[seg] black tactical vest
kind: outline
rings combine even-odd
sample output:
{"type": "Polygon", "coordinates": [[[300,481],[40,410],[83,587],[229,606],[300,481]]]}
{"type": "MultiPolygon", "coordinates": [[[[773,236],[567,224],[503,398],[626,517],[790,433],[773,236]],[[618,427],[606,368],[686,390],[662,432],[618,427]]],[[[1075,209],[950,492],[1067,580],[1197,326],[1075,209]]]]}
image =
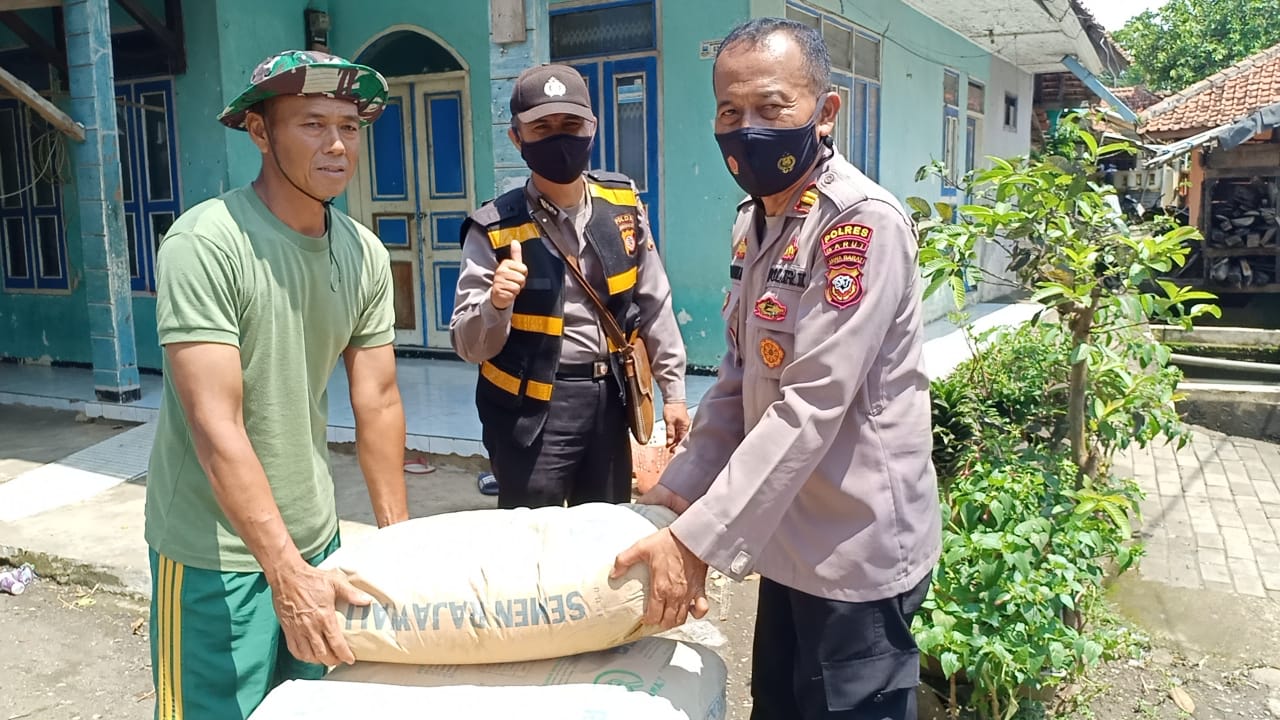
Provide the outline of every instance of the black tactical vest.
{"type": "MultiPolygon", "coordinates": [[[[513,304],[510,334],[499,355],[481,364],[475,399],[482,423],[499,427],[514,422],[514,439],[527,448],[540,433],[545,422],[561,352],[564,320],[564,288],[568,271],[561,257],[543,243],[541,230],[529,211],[524,187],[511,190],[477,210],[462,227],[464,242],[472,222],[482,226],[499,263],[510,256],[510,243],[522,242],[522,259],[528,270],[527,282],[513,304]]],[[[638,324],[638,310],[633,300],[638,271],[638,244],[647,240],[641,237],[637,211],[638,200],[629,179],[624,175],[594,171],[587,174],[588,193],[592,206],[585,239],[597,256],[607,281],[607,294],[601,296],[623,329],[631,335],[638,324]]]]}

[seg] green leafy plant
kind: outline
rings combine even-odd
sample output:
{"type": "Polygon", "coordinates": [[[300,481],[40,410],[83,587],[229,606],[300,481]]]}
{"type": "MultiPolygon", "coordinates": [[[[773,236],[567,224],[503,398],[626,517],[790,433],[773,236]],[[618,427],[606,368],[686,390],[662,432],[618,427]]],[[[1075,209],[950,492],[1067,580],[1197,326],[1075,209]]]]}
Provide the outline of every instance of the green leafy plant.
{"type": "MultiPolygon", "coordinates": [[[[1096,607],[1107,572],[1124,572],[1141,552],[1128,544],[1140,494],[1134,482],[1103,475],[1084,488],[1077,488],[1078,473],[1064,441],[1063,396],[1070,351],[1069,338],[1056,324],[1040,323],[972,338],[979,351],[950,375],[933,383],[935,438],[934,459],[939,471],[944,514],[943,552],[929,597],[915,624],[917,642],[936,670],[946,678],[954,714],[966,706],[989,718],[1012,718],[1026,702],[1085,671],[1116,646],[1111,629],[1086,622],[1088,609],[1096,607]],[[937,443],[940,435],[958,442],[937,443]]],[[[1144,396],[1149,406],[1159,404],[1177,381],[1176,376],[1161,376],[1161,390],[1144,396]]]]}
{"type": "MultiPolygon", "coordinates": [[[[965,706],[982,717],[1008,720],[1046,689],[1086,671],[1115,646],[1114,633],[1089,622],[1109,572],[1124,572],[1142,552],[1130,543],[1140,491],[1131,480],[1114,477],[1110,463],[1116,452],[1163,438],[1183,445],[1188,435],[1175,409],[1180,372],[1169,364],[1170,352],[1150,335],[1148,323],[1161,320],[1189,328],[1196,317],[1219,312],[1210,295],[1160,279],[1185,262],[1195,229],[1167,226],[1129,227],[1113,200],[1114,190],[1097,182],[1098,158],[1127,150],[1121,145],[1100,145],[1092,133],[1068,117],[1048,156],[993,161],[992,168],[972,172],[959,181],[959,194],[972,202],[955,209],[910,198],[921,234],[920,260],[930,295],[946,288],[961,309],[971,288],[981,283],[1004,284],[1043,306],[1029,325],[970,338],[977,353],[948,377],[933,383],[935,449],[944,510],[943,553],[929,598],[914,628],[924,654],[948,681],[953,717],[965,706]],[[1010,259],[1004,274],[994,274],[978,262],[978,249],[988,243],[1001,248],[1010,259]]],[[[945,168],[935,164],[920,172],[947,178],[945,168]]]]}
{"type": "MultiPolygon", "coordinates": [[[[1141,334],[1150,320],[1175,322],[1189,328],[1193,319],[1206,314],[1220,316],[1218,306],[1204,302],[1216,297],[1160,278],[1186,261],[1190,241],[1200,238],[1196,228],[1182,227],[1155,232],[1134,232],[1108,198],[1115,190],[1097,183],[1099,158],[1131,149],[1125,144],[1099,145],[1092,132],[1067,116],[1062,125],[1075,135],[1074,155],[1009,161],[992,157],[993,167],[968,173],[959,182],[960,195],[974,199],[953,213],[949,206],[936,207],[919,198],[908,199],[921,233],[920,263],[928,284],[926,296],[949,286],[958,308],[964,305],[968,289],[980,282],[995,282],[1023,290],[1045,307],[1038,320],[1055,321],[1070,339],[1066,418],[1072,458],[1081,471],[1080,487],[1094,477],[1112,452],[1127,442],[1120,432],[1124,414],[1139,427],[1173,427],[1177,416],[1133,417],[1130,398],[1140,393],[1144,376],[1164,370],[1168,355],[1133,353],[1141,344],[1155,344],[1141,334]],[[981,268],[977,249],[987,242],[999,246],[1009,257],[1007,278],[981,268]],[[1102,385],[1113,389],[1110,399],[1096,407],[1102,385]],[[1088,426],[1091,401],[1097,428],[1088,426]],[[1091,375],[1105,377],[1107,382],[1091,384],[1091,375]]],[[[936,163],[921,170],[920,179],[935,173],[945,179],[945,169],[936,163]]]]}

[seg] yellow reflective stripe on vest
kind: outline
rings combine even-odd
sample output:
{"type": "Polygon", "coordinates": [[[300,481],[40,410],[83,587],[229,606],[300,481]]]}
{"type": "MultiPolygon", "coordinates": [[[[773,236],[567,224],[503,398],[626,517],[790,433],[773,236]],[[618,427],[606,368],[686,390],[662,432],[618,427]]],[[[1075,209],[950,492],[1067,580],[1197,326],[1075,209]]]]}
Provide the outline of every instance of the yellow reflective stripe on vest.
{"type": "Polygon", "coordinates": [[[540,237],[540,230],[534,222],[529,222],[518,226],[507,228],[494,228],[487,231],[492,248],[496,250],[509,246],[514,241],[522,242],[540,237]]]}
{"type": "MultiPolygon", "coordinates": [[[[520,379],[506,372],[489,362],[484,362],[481,367],[482,376],[497,387],[513,395],[520,395],[520,379]]],[[[534,381],[530,381],[527,386],[526,393],[528,397],[543,401],[550,401],[552,393],[552,385],[534,381]]]]}
{"type": "Polygon", "coordinates": [[[517,330],[528,332],[540,333],[548,335],[558,336],[563,334],[564,323],[562,318],[518,313],[513,313],[511,320],[511,328],[517,330]]]}
{"type": "Polygon", "coordinates": [[[638,268],[632,267],[631,269],[607,279],[608,291],[610,295],[618,295],[630,290],[636,285],[637,281],[638,268]]]}
{"type": "Polygon", "coordinates": [[[636,207],[638,203],[636,194],[633,189],[625,188],[611,188],[605,187],[589,182],[588,185],[590,195],[604,200],[614,205],[630,207],[636,207]]]}

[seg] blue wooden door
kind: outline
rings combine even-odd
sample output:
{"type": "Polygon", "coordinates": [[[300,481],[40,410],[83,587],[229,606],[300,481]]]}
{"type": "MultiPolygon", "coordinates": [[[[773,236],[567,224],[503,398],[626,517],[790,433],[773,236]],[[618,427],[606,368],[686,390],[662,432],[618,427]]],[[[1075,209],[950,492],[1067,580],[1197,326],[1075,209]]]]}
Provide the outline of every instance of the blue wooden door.
{"type": "Polygon", "coordinates": [[[615,60],[599,60],[574,65],[587,81],[593,107],[600,122],[592,162],[594,168],[624,173],[635,182],[657,241],[661,236],[660,183],[658,141],[658,98],[656,57],[646,56],[615,60]]]}
{"type": "Polygon", "coordinates": [[[351,189],[354,214],[377,234],[390,253],[396,318],[397,345],[450,349],[448,331],[461,259],[460,227],[472,207],[472,170],[470,140],[465,131],[470,125],[464,75],[451,73],[392,83],[386,111],[368,131],[360,171],[351,189]]]}

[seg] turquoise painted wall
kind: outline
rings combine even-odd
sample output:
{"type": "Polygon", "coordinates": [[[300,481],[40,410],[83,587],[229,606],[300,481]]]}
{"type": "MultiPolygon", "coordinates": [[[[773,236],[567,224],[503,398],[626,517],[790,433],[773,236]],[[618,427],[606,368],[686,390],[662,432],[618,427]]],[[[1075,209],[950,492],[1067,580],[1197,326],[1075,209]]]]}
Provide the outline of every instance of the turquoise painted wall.
{"type": "Polygon", "coordinates": [[[712,87],[712,60],[698,57],[702,41],[721,39],[735,25],[750,16],[749,0],[719,0],[715,2],[685,2],[671,0],[661,3],[662,163],[664,181],[663,206],[663,257],[673,289],[673,306],[681,325],[691,364],[707,366],[716,364],[724,348],[720,311],[728,284],[730,231],[742,193],[727,171],[713,136],[715,102],[712,87]]]}
{"type": "MultiPolygon", "coordinates": [[[[66,213],[67,262],[71,273],[69,280],[70,290],[45,293],[15,292],[0,292],[0,355],[43,361],[91,362],[91,354],[86,293],[82,281],[83,253],[79,238],[78,198],[74,182],[74,171],[69,162],[63,176],[67,181],[62,186],[62,207],[74,210],[66,213]]],[[[54,100],[66,112],[69,103],[65,97],[54,100]]]]}
{"type": "Polygon", "coordinates": [[[937,199],[939,192],[938,183],[925,184],[915,183],[914,176],[918,168],[942,156],[943,118],[942,90],[945,67],[961,73],[961,96],[959,102],[962,114],[965,103],[967,77],[986,82],[990,73],[991,55],[964,37],[900,2],[853,3],[836,0],[812,0],[808,5],[842,16],[852,23],[883,37],[882,48],[881,183],[900,197],[919,195],[937,199]]]}
{"type": "MultiPolygon", "coordinates": [[[[735,207],[742,195],[725,170],[711,131],[714,103],[711,88],[711,60],[698,60],[699,42],[722,37],[746,17],[783,16],[786,0],[719,0],[701,3],[667,2],[663,3],[662,43],[664,144],[665,257],[691,365],[714,366],[723,352],[721,309],[727,281],[725,246],[735,207]]],[[[918,183],[913,179],[918,168],[942,156],[943,116],[942,91],[944,67],[961,73],[960,108],[964,108],[967,77],[987,82],[992,56],[965,38],[896,0],[856,4],[839,0],[812,0],[805,5],[832,14],[882,37],[881,183],[901,198],[916,194],[936,200],[940,195],[939,183],[918,183]]],[[[940,317],[948,310],[941,295],[928,306],[930,317],[940,317]]]]}

